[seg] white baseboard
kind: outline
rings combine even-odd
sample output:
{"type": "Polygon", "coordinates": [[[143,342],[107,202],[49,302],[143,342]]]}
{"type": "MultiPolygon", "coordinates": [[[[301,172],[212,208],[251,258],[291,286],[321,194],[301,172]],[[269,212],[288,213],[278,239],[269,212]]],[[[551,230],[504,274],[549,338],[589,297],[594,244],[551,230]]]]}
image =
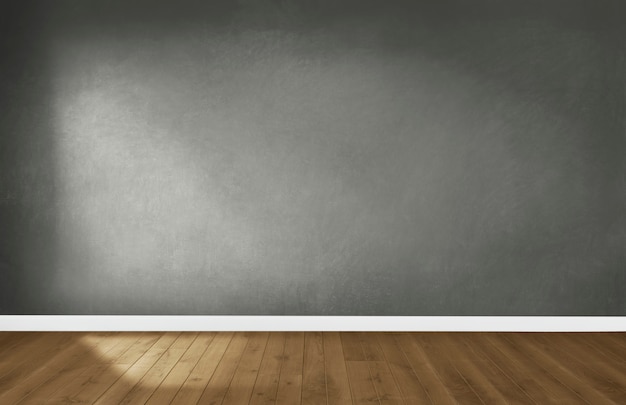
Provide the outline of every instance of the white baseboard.
{"type": "Polygon", "coordinates": [[[507,316],[503,317],[493,316],[164,316],[54,315],[1,315],[0,320],[0,331],[424,331],[479,332],[483,331],[518,332],[626,332],[626,317],[595,317],[507,316]]]}

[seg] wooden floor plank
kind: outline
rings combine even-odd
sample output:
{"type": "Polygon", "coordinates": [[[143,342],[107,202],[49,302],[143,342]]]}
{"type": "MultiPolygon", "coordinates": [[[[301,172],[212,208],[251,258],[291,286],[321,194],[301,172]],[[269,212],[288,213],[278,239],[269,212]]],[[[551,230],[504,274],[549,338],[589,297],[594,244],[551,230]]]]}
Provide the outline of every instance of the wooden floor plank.
{"type": "Polygon", "coordinates": [[[358,333],[354,332],[342,332],[340,333],[342,345],[345,361],[366,361],[365,353],[363,351],[360,338],[358,333]]]}
{"type": "Polygon", "coordinates": [[[47,338],[49,334],[45,333],[15,332],[2,332],[1,334],[3,338],[0,344],[0,364],[7,363],[5,362],[13,363],[15,358],[20,358],[15,352],[18,350],[24,350],[34,341],[47,338]],[[18,356],[13,358],[12,356],[18,356]]]}
{"type": "MultiPolygon", "coordinates": [[[[584,343],[577,340],[573,339],[571,334],[551,334],[550,338],[543,341],[553,346],[556,344],[557,349],[566,352],[576,359],[582,362],[588,367],[594,370],[601,375],[604,379],[626,391],[626,369],[623,368],[621,363],[618,359],[606,357],[606,356],[584,343]]],[[[605,342],[603,348],[610,347],[610,343],[605,342]]],[[[597,335],[596,340],[599,340],[597,335]]]]}
{"type": "Polygon", "coordinates": [[[626,404],[626,333],[365,333],[317,332],[191,333],[151,332],[144,333],[0,333],[0,388],[0,404],[30,405],[39,404],[120,404],[177,405],[210,404],[217,405],[322,404],[333,405],[356,404],[500,404],[626,404]]]}
{"type": "Polygon", "coordinates": [[[615,360],[621,363],[626,363],[626,340],[619,337],[626,334],[608,333],[597,333],[591,340],[597,342],[604,342],[605,346],[611,348],[615,360]]]}
{"type": "Polygon", "coordinates": [[[34,334],[34,339],[27,340],[24,344],[18,346],[13,350],[4,354],[0,361],[0,397],[15,386],[17,382],[22,381],[32,374],[44,368],[47,362],[51,360],[66,349],[77,344],[71,333],[43,333],[39,335],[34,334]]]}
{"type": "Polygon", "coordinates": [[[205,388],[213,376],[218,366],[222,360],[235,335],[231,332],[229,333],[218,333],[213,339],[193,369],[191,373],[182,385],[171,402],[172,405],[183,405],[196,404],[200,398],[205,388]]]}
{"type": "Polygon", "coordinates": [[[269,334],[257,332],[251,334],[236,371],[231,381],[224,399],[222,405],[236,405],[249,403],[258,374],[261,362],[267,345],[269,334]]]}
{"type": "Polygon", "coordinates": [[[163,353],[129,392],[123,398],[118,405],[144,404],[150,397],[166,377],[196,338],[198,333],[182,333],[177,338],[163,353]]]}
{"type": "Polygon", "coordinates": [[[405,334],[397,334],[394,337],[402,349],[414,372],[420,380],[433,404],[457,404],[457,401],[449,389],[439,377],[437,371],[431,363],[422,349],[413,338],[413,335],[405,334]]]}
{"type": "Polygon", "coordinates": [[[597,362],[595,356],[589,356],[587,351],[583,350],[577,345],[559,335],[551,336],[546,336],[543,334],[533,334],[529,337],[542,348],[543,352],[550,356],[577,376],[581,381],[583,387],[591,387],[612,401],[619,404],[626,404],[626,377],[621,377],[619,372],[606,362],[597,362]],[[554,342],[559,344],[550,344],[554,342]]]}
{"type": "Polygon", "coordinates": [[[279,379],[276,402],[277,405],[297,405],[301,404],[302,396],[302,376],[304,356],[304,333],[298,332],[291,332],[286,335],[284,355],[284,359],[279,379]]]}
{"type": "MultiPolygon", "coordinates": [[[[19,379],[19,384],[15,384],[12,388],[5,391],[0,397],[0,402],[5,403],[16,404],[22,401],[28,401],[28,397],[36,391],[39,387],[57,374],[69,371],[84,356],[94,349],[97,341],[89,343],[80,341],[80,336],[77,334],[70,334],[65,341],[58,346],[64,348],[53,355],[52,355],[38,367],[29,373],[25,372],[23,377],[19,379]]],[[[15,378],[19,374],[8,374],[9,379],[2,381],[5,382],[10,381],[11,377],[15,378]]],[[[28,367],[29,363],[25,363],[20,370],[21,373],[23,367],[28,367]]],[[[54,351],[53,346],[49,350],[54,351]]]]}
{"type": "MultiPolygon", "coordinates": [[[[131,347],[141,339],[141,334],[122,333],[115,337],[116,345],[103,356],[95,361],[79,375],[73,378],[71,382],[65,384],[49,396],[45,403],[48,404],[57,404],[74,403],[72,396],[81,391],[81,389],[102,376],[109,368],[113,367],[111,364],[115,362],[131,347]]],[[[155,337],[154,342],[157,342],[155,337]]]]}
{"type": "Polygon", "coordinates": [[[364,360],[369,361],[385,361],[385,356],[378,342],[377,338],[378,333],[363,333],[361,332],[356,334],[360,343],[361,349],[364,356],[364,360]]]}
{"type": "Polygon", "coordinates": [[[405,403],[400,392],[396,381],[387,362],[383,351],[376,338],[377,334],[367,333],[360,333],[358,334],[362,349],[367,360],[371,378],[380,403],[384,405],[404,405],[405,403]]]}
{"type": "Polygon", "coordinates": [[[39,333],[20,333],[7,339],[7,344],[0,347],[0,354],[3,354],[0,358],[0,376],[16,366],[22,361],[26,360],[26,354],[34,355],[38,352],[47,350],[45,346],[55,345],[65,341],[71,337],[72,333],[56,332],[43,332],[39,333]]]}
{"type": "Polygon", "coordinates": [[[259,374],[256,379],[252,394],[249,403],[251,405],[263,405],[274,404],[276,403],[279,380],[279,374],[259,374]]]}
{"type": "Polygon", "coordinates": [[[532,372],[525,368],[516,360],[508,357],[488,340],[486,335],[481,335],[466,340],[469,340],[473,349],[478,351],[487,358],[505,375],[511,380],[515,382],[518,387],[536,404],[545,404],[558,403],[558,398],[554,397],[552,393],[545,390],[542,386],[538,384],[537,379],[533,376],[532,372]]]}
{"type": "Polygon", "coordinates": [[[0,354],[4,353],[3,352],[3,348],[12,341],[22,339],[26,336],[28,336],[27,334],[22,332],[20,336],[16,333],[6,332],[0,332],[0,354]]]}
{"type": "Polygon", "coordinates": [[[614,402],[586,384],[574,373],[565,365],[564,365],[556,358],[550,355],[543,350],[541,345],[525,336],[521,338],[515,334],[507,334],[504,338],[519,350],[524,352],[533,361],[538,364],[559,382],[567,387],[585,402],[596,405],[613,405],[614,402]]]}
{"type": "Polygon", "coordinates": [[[459,333],[457,341],[462,350],[473,353],[472,357],[480,371],[493,386],[497,390],[504,396],[504,403],[514,405],[534,404],[539,405],[531,396],[527,395],[523,388],[519,385],[515,379],[511,377],[507,371],[499,368],[497,364],[492,361],[482,348],[479,342],[479,337],[483,334],[470,333],[472,334],[463,333],[459,333]]]}
{"type": "Polygon", "coordinates": [[[111,363],[104,363],[102,368],[85,381],[74,391],[69,392],[63,403],[92,403],[96,400],[124,375],[124,373],[152,347],[160,340],[162,334],[153,333],[148,334],[143,334],[123,353],[111,363]]]}
{"type": "Polygon", "coordinates": [[[66,359],[58,363],[59,367],[50,366],[49,374],[47,379],[28,395],[23,398],[19,403],[25,405],[46,403],[55,395],[58,390],[71,384],[75,381],[79,379],[82,374],[99,362],[102,357],[106,356],[120,344],[119,334],[113,334],[109,336],[95,338],[83,335],[76,337],[82,341],[83,349],[76,352],[70,359],[66,359]],[[81,339],[89,339],[86,342],[81,339]]]}
{"type": "Polygon", "coordinates": [[[474,404],[479,405],[484,403],[468,383],[464,377],[456,368],[454,363],[448,356],[445,348],[441,348],[436,343],[439,339],[440,334],[428,333],[418,334],[411,337],[421,346],[422,351],[438,375],[441,381],[458,401],[463,404],[474,404]]]}
{"type": "Polygon", "coordinates": [[[388,364],[386,361],[368,361],[369,368],[371,377],[380,402],[383,405],[405,405],[405,400],[404,400],[388,364]]]}
{"type": "Polygon", "coordinates": [[[387,333],[377,334],[376,337],[393,377],[397,383],[402,396],[407,404],[433,404],[417,375],[414,372],[410,364],[392,334],[387,333]]]}
{"type": "Polygon", "coordinates": [[[619,370],[621,374],[626,374],[626,359],[623,357],[620,349],[615,347],[611,342],[607,340],[603,334],[595,334],[584,333],[580,334],[576,334],[569,336],[569,338],[591,349],[600,356],[603,362],[610,364],[615,368],[619,370]]]}
{"type": "Polygon", "coordinates": [[[380,404],[376,390],[373,383],[367,362],[361,361],[346,361],[346,366],[354,405],[365,405],[380,404]]]}
{"type": "Polygon", "coordinates": [[[211,332],[209,333],[202,333],[197,337],[171,371],[154,392],[145,405],[169,405],[191,373],[194,368],[215,337],[216,333],[211,332]]]}
{"type": "Polygon", "coordinates": [[[166,333],[161,336],[157,342],[141,355],[141,357],[128,368],[124,372],[117,381],[106,390],[93,404],[102,405],[119,404],[123,399],[136,385],[177,339],[180,333],[166,333]]]}
{"type": "Polygon", "coordinates": [[[248,342],[250,334],[246,333],[242,334],[235,334],[223,355],[198,401],[198,404],[209,405],[214,405],[221,404],[227,392],[234,374],[238,367],[243,354],[248,342]]]}
{"type": "Polygon", "coordinates": [[[516,364],[522,375],[527,376],[534,376],[533,380],[549,395],[549,403],[586,404],[584,400],[557,379],[541,366],[528,356],[528,354],[521,350],[513,344],[506,338],[506,334],[502,333],[494,335],[486,335],[486,340],[511,362],[516,364]]]}
{"type": "Polygon", "coordinates": [[[339,405],[352,403],[352,399],[345,360],[340,334],[337,332],[327,332],[323,333],[324,355],[326,377],[327,395],[328,405],[339,405]]]}
{"type": "Polygon", "coordinates": [[[452,364],[468,385],[485,404],[495,404],[508,403],[507,399],[485,375],[479,364],[479,359],[471,350],[464,350],[463,346],[460,342],[460,336],[452,335],[445,333],[441,333],[436,335],[436,339],[432,339],[428,342],[437,346],[438,352],[447,357],[449,363],[452,364]]]}
{"type": "Polygon", "coordinates": [[[321,332],[305,333],[303,369],[302,392],[302,405],[323,405],[327,404],[327,396],[324,354],[323,336],[321,332]]]}
{"type": "Polygon", "coordinates": [[[275,333],[271,333],[260,365],[258,375],[253,391],[250,402],[251,405],[267,405],[275,403],[279,380],[280,372],[282,366],[286,335],[284,332],[279,332],[275,333]]]}

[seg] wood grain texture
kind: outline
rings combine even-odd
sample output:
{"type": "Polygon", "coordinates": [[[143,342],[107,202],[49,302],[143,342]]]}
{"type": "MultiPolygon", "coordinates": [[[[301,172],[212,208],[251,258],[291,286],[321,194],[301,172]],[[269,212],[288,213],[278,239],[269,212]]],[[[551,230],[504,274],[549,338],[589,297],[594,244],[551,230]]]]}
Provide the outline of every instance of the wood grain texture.
{"type": "Polygon", "coordinates": [[[110,364],[104,364],[105,367],[101,373],[95,373],[75,391],[68,395],[64,403],[92,403],[111,387],[114,383],[118,381],[128,369],[132,366],[149,350],[160,340],[159,334],[144,334],[133,344],[118,358],[112,358],[110,364]]]}
{"type": "Polygon", "coordinates": [[[412,404],[433,404],[427,392],[412,367],[398,343],[391,334],[381,334],[376,336],[394,379],[397,383],[401,393],[406,402],[412,404]]]}
{"type": "Polygon", "coordinates": [[[152,395],[145,405],[166,405],[170,404],[179,389],[187,379],[210,344],[215,336],[215,333],[203,333],[198,336],[178,362],[152,395]]]}
{"type": "Polygon", "coordinates": [[[229,386],[228,391],[222,403],[225,405],[235,405],[245,403],[249,403],[259,370],[260,365],[267,345],[268,337],[268,333],[253,333],[249,338],[247,346],[242,356],[238,367],[229,386]]]}
{"type": "Polygon", "coordinates": [[[304,356],[303,369],[302,405],[317,405],[327,402],[327,394],[325,372],[324,356],[323,337],[321,332],[309,333],[305,334],[304,356]]]}
{"type": "Polygon", "coordinates": [[[284,353],[284,360],[280,374],[276,402],[275,404],[296,405],[301,403],[302,395],[302,378],[304,355],[304,333],[296,333],[292,332],[286,334],[284,353]]]}
{"type": "Polygon", "coordinates": [[[106,383],[107,379],[112,382],[116,374],[115,369],[123,358],[124,354],[130,351],[136,345],[147,347],[157,341],[157,337],[144,334],[136,334],[124,333],[119,336],[119,339],[114,339],[117,343],[112,349],[107,352],[95,362],[92,362],[90,366],[84,369],[80,375],[76,377],[68,384],[60,385],[56,391],[50,395],[45,403],[50,404],[68,404],[78,402],[77,398],[82,392],[84,398],[91,398],[99,396],[99,392],[104,392],[107,386],[106,383]],[[98,390],[96,382],[99,382],[102,389],[98,390]]]}
{"type": "Polygon", "coordinates": [[[531,376],[538,386],[548,394],[551,402],[582,403],[586,403],[585,401],[553,375],[534,359],[529,356],[531,355],[506,339],[505,334],[497,334],[499,335],[487,336],[487,340],[511,361],[517,365],[522,375],[531,376]]]}
{"type": "Polygon", "coordinates": [[[457,369],[454,362],[449,357],[447,351],[438,344],[438,336],[430,334],[420,334],[411,336],[421,348],[427,361],[429,362],[443,383],[457,400],[460,404],[481,404],[483,403],[466,379],[457,369]]]}
{"type": "Polygon", "coordinates": [[[323,333],[325,361],[325,367],[327,390],[327,397],[328,405],[337,405],[347,403],[352,403],[352,398],[351,393],[345,360],[340,334],[336,332],[323,333]]]}
{"type": "Polygon", "coordinates": [[[198,404],[202,404],[213,405],[222,403],[235,373],[238,367],[247,346],[248,346],[249,334],[235,334],[208,383],[198,401],[198,404]]]}
{"type": "Polygon", "coordinates": [[[33,391],[18,403],[22,404],[35,404],[50,403],[49,399],[58,391],[59,387],[65,387],[71,384],[78,379],[93,366],[92,358],[95,358],[97,363],[102,357],[114,356],[118,347],[124,347],[124,339],[96,339],[85,345],[78,345],[79,349],[74,352],[70,358],[64,359],[59,359],[57,364],[62,368],[59,372],[54,365],[49,364],[49,368],[50,372],[43,374],[45,381],[32,390],[33,391]]]}
{"type": "Polygon", "coordinates": [[[488,355],[481,345],[484,344],[477,334],[459,334],[455,335],[458,343],[457,348],[461,350],[468,355],[493,387],[501,393],[505,399],[504,403],[517,405],[530,404],[536,404],[532,397],[528,395],[515,379],[510,376],[507,372],[499,367],[488,355]]]}
{"type": "MultiPolygon", "coordinates": [[[[53,355],[49,361],[45,362],[34,372],[22,379],[8,392],[2,396],[2,403],[22,403],[27,404],[40,403],[46,400],[49,392],[54,392],[56,388],[70,381],[73,373],[87,365],[85,358],[98,355],[91,352],[100,345],[100,351],[107,351],[112,342],[105,339],[94,339],[90,341],[82,343],[69,339],[63,344],[66,348],[53,355]]],[[[50,351],[55,351],[54,347],[50,347],[50,351]]]]}
{"type": "Polygon", "coordinates": [[[171,403],[175,405],[197,404],[207,385],[212,378],[217,368],[230,345],[234,337],[234,333],[220,333],[211,342],[188,377],[178,391],[171,403]]]}
{"type": "Polygon", "coordinates": [[[113,403],[118,404],[122,402],[126,396],[141,388],[141,384],[145,382],[144,377],[148,371],[152,368],[177,339],[180,334],[176,333],[164,333],[155,344],[142,354],[140,358],[128,368],[102,396],[100,396],[94,404],[99,405],[111,404],[113,403]]]}
{"type": "Polygon", "coordinates": [[[444,404],[626,404],[626,334],[573,333],[352,333],[329,332],[181,333],[8,333],[0,333],[0,403],[24,405],[37,404],[249,404],[258,405],[281,404],[313,404],[318,405],[367,404],[435,405],[444,404]]]}
{"type": "Polygon", "coordinates": [[[422,383],[429,397],[434,404],[456,404],[457,402],[454,398],[451,392],[451,387],[446,386],[439,376],[436,370],[427,358],[422,348],[407,334],[397,335],[396,339],[410,364],[414,372],[422,383]]]}
{"type": "Polygon", "coordinates": [[[276,396],[278,388],[280,372],[282,365],[286,335],[282,332],[270,334],[264,354],[260,365],[258,374],[250,401],[250,404],[257,405],[261,405],[274,404],[276,400],[276,396]]]}
{"type": "Polygon", "coordinates": [[[148,400],[178,362],[197,336],[197,334],[191,334],[188,333],[180,335],[172,345],[166,350],[162,354],[157,361],[146,373],[142,378],[124,398],[118,403],[121,405],[143,404],[148,400]]]}

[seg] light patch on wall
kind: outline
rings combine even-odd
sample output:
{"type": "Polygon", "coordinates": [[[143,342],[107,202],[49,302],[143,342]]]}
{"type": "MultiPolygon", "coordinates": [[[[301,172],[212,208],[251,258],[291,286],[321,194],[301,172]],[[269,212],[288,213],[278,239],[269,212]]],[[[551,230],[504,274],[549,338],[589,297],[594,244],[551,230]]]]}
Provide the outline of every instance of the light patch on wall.
{"type": "MultiPolygon", "coordinates": [[[[253,258],[255,231],[215,197],[221,190],[212,187],[202,162],[195,161],[176,132],[177,128],[165,128],[153,109],[170,96],[140,79],[131,77],[128,70],[115,68],[112,61],[91,53],[88,45],[79,49],[90,56],[82,60],[63,59],[55,77],[58,136],[59,218],[60,240],[59,271],[55,287],[67,295],[112,297],[130,292],[133,284],[144,280],[148,283],[163,272],[171,274],[171,280],[215,263],[251,263],[253,258]],[[194,243],[201,246],[194,250],[188,247],[194,243]]],[[[58,56],[68,55],[61,51],[58,56]]]]}
{"type": "MultiPolygon", "coordinates": [[[[396,97],[408,98],[424,106],[425,98],[417,98],[388,70],[394,66],[364,51],[344,56],[301,53],[299,41],[289,34],[258,32],[227,38],[150,41],[59,41],[54,49],[60,190],[59,204],[60,254],[55,288],[64,296],[87,296],[93,301],[112,302],[133,293],[143,281],[153,293],[160,285],[175,290],[192,280],[206,286],[212,279],[223,284],[216,291],[235,290],[242,277],[274,285],[278,309],[283,296],[296,292],[300,281],[337,273],[338,269],[361,267],[359,271],[375,269],[384,257],[374,261],[360,256],[372,249],[385,256],[391,234],[389,221],[395,222],[393,211],[381,216],[375,213],[392,195],[384,196],[385,178],[399,169],[387,156],[403,152],[404,141],[394,145],[386,131],[407,113],[394,107],[396,97]],[[363,183],[363,171],[383,170],[363,183]]],[[[322,304],[335,292],[312,288],[313,299],[322,304]]],[[[340,275],[340,283],[347,283],[351,274],[340,275]]]]}
{"type": "MultiPolygon", "coordinates": [[[[376,49],[342,48],[327,33],[305,36],[273,31],[248,31],[219,36],[193,31],[165,38],[59,40],[52,51],[58,149],[60,255],[52,291],[77,302],[89,301],[99,311],[119,312],[130,306],[136,312],[228,313],[319,314],[351,308],[366,312],[393,296],[397,307],[406,299],[463,284],[472,287],[472,270],[493,258],[493,249],[512,249],[527,242],[507,238],[527,232],[537,212],[543,211],[542,195],[579,163],[568,159],[581,153],[576,139],[552,149],[524,151],[514,145],[524,131],[549,140],[569,125],[561,118],[520,101],[500,89],[417,53],[379,54],[376,49]]],[[[576,201],[581,188],[575,183],[560,194],[576,201]]],[[[565,216],[549,218],[556,224],[570,220],[565,216]]]]}

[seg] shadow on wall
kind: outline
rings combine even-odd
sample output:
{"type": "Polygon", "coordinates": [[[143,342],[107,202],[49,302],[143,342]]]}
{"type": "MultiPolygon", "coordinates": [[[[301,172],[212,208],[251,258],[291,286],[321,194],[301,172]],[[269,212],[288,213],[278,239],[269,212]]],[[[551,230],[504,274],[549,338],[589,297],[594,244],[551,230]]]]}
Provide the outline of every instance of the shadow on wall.
{"type": "Polygon", "coordinates": [[[626,216],[625,57],[618,1],[522,2],[517,6],[487,0],[469,5],[460,1],[410,3],[403,2],[289,1],[189,2],[175,8],[168,2],[64,2],[11,5],[3,18],[2,127],[0,310],[5,313],[134,314],[451,315],[625,315],[626,216]]]}
{"type": "Polygon", "coordinates": [[[52,126],[50,80],[47,63],[43,11],[38,2],[8,2],[4,1],[0,15],[0,212],[0,314],[25,313],[46,313],[45,291],[50,285],[52,273],[55,266],[57,249],[56,245],[57,179],[55,167],[55,136],[52,126]]]}

